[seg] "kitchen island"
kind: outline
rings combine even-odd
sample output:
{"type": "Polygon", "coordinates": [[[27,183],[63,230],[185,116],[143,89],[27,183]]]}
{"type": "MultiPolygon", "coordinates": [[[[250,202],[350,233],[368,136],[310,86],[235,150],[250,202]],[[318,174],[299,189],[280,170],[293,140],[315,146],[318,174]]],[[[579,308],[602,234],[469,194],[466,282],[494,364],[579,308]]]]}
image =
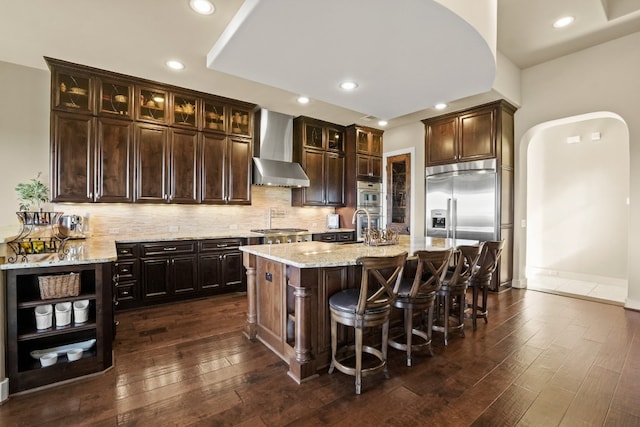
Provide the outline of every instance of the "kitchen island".
{"type": "Polygon", "coordinates": [[[359,285],[360,270],[356,259],[366,256],[395,256],[406,251],[411,259],[415,258],[415,252],[422,249],[442,250],[462,245],[477,244],[477,241],[430,238],[402,238],[398,244],[385,246],[368,246],[361,243],[342,244],[338,243],[310,242],[273,245],[258,245],[242,246],[244,265],[247,271],[247,319],[244,333],[250,339],[258,339],[284,360],[289,366],[288,375],[299,383],[317,376],[318,369],[329,365],[331,352],[330,337],[330,319],[328,301],[331,295],[343,289],[359,285]]]}

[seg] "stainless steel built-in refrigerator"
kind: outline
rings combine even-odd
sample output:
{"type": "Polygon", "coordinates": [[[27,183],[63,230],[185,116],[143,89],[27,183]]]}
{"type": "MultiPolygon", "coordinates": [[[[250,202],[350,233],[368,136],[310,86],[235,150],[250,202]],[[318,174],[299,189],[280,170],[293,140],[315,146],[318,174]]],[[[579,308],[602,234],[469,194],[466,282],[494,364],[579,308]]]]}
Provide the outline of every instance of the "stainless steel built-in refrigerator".
{"type": "Polygon", "coordinates": [[[496,194],[497,184],[496,165],[495,160],[485,160],[483,161],[467,162],[426,168],[426,234],[430,237],[443,237],[484,241],[491,240],[498,240],[499,234],[499,221],[497,205],[498,195],[496,194]]]}

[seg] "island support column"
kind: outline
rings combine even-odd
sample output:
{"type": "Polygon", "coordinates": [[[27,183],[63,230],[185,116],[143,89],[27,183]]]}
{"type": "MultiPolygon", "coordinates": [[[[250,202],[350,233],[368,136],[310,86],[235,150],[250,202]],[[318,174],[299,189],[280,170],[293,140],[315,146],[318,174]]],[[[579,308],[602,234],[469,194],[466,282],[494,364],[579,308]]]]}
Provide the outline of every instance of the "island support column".
{"type": "Polygon", "coordinates": [[[255,340],[257,333],[257,301],[256,278],[256,256],[245,252],[243,255],[243,264],[246,269],[247,281],[247,299],[248,303],[247,312],[247,316],[244,333],[250,340],[255,340]]]}
{"type": "Polygon", "coordinates": [[[313,353],[313,345],[318,343],[313,338],[317,331],[317,308],[313,309],[317,304],[318,269],[303,269],[287,266],[287,285],[293,288],[295,325],[294,334],[295,340],[293,356],[290,358],[288,375],[299,383],[317,377],[316,359],[313,353]]]}

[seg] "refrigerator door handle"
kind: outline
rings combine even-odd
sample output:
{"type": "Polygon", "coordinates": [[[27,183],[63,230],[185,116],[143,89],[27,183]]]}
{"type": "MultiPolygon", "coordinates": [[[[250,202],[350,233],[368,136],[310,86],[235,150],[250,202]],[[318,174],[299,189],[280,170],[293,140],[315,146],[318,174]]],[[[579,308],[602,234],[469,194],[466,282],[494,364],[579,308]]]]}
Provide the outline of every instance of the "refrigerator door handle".
{"type": "Polygon", "coordinates": [[[447,212],[445,220],[446,222],[446,239],[450,238],[450,232],[452,229],[452,222],[453,218],[452,217],[452,199],[448,197],[447,202],[447,212]]]}
{"type": "Polygon", "coordinates": [[[455,241],[456,237],[457,223],[457,199],[453,197],[452,202],[452,212],[451,216],[452,220],[452,237],[455,241]]]}

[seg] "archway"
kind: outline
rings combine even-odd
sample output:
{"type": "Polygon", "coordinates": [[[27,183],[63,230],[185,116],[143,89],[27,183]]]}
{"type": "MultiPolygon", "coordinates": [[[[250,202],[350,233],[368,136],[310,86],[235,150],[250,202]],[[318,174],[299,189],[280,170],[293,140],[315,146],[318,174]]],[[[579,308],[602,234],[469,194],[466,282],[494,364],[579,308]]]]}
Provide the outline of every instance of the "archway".
{"type": "Polygon", "coordinates": [[[629,130],[623,119],[615,113],[597,112],[543,123],[526,132],[521,145],[520,172],[526,191],[526,229],[521,234],[523,241],[521,247],[526,249],[525,258],[527,288],[623,304],[626,298],[628,273],[627,256],[629,175],[629,130]]]}

